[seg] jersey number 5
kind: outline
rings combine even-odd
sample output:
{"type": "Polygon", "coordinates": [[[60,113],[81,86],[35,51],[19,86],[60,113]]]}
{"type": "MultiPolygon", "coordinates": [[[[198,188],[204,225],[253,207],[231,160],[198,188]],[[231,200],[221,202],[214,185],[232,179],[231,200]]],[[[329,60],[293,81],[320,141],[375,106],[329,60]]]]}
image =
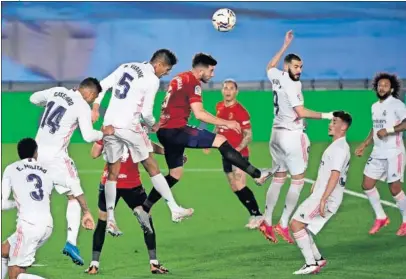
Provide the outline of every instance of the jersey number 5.
{"type": "Polygon", "coordinates": [[[31,192],[30,193],[31,198],[36,201],[42,201],[44,197],[44,195],[42,187],[42,181],[40,177],[38,175],[34,174],[31,174],[27,176],[27,182],[35,182],[34,186],[39,191],[35,190],[31,192]]]}
{"type": "Polygon", "coordinates": [[[127,73],[124,73],[118,83],[119,88],[116,89],[114,93],[116,98],[121,99],[125,99],[127,96],[127,94],[130,89],[130,82],[132,82],[134,78],[134,77],[127,73]]]}
{"type": "Polygon", "coordinates": [[[53,111],[52,109],[56,102],[52,101],[48,103],[47,102],[46,109],[40,126],[42,129],[46,125],[50,127],[49,133],[53,134],[60,129],[60,122],[66,111],[66,108],[65,108],[61,106],[56,107],[53,111]]]}
{"type": "Polygon", "coordinates": [[[279,111],[278,96],[277,92],[275,91],[273,91],[274,99],[274,114],[277,115],[278,115],[279,111]]]}

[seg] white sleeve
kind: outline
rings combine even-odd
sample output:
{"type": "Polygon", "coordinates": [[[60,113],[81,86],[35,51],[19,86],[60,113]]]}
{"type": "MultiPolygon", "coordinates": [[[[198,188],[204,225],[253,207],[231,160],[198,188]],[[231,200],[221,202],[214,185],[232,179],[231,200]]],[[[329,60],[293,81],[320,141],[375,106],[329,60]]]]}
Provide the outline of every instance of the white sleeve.
{"type": "Polygon", "coordinates": [[[272,68],[267,71],[267,74],[268,78],[271,82],[274,78],[275,79],[281,78],[280,77],[282,73],[283,72],[276,68],[272,68]]]}
{"type": "Polygon", "coordinates": [[[402,103],[404,102],[399,101],[399,104],[395,110],[395,113],[397,117],[398,117],[400,121],[402,121],[406,119],[406,104],[402,103]]]}
{"type": "Polygon", "coordinates": [[[300,84],[294,83],[289,83],[285,88],[288,99],[291,106],[293,108],[295,107],[304,105],[303,99],[302,96],[301,88],[300,84]]]}
{"type": "Polygon", "coordinates": [[[121,66],[120,66],[108,76],[101,81],[100,84],[102,88],[102,90],[99,94],[94,103],[99,104],[101,103],[105,95],[106,91],[107,91],[114,86],[117,81],[120,69],[121,69],[121,66]]]}
{"type": "Polygon", "coordinates": [[[143,106],[142,111],[142,116],[146,124],[150,127],[154,125],[156,121],[154,117],[153,112],[154,103],[157,92],[159,88],[159,80],[155,80],[152,82],[148,82],[145,86],[145,97],[143,106]]]}
{"type": "Polygon", "coordinates": [[[332,156],[331,158],[330,156],[330,161],[331,171],[335,170],[341,173],[345,167],[346,160],[347,156],[345,150],[344,150],[341,148],[335,148],[333,153],[332,156]]]}
{"type": "Polygon", "coordinates": [[[7,167],[4,172],[3,174],[2,181],[2,196],[1,198],[2,210],[8,210],[13,208],[17,206],[16,205],[15,201],[9,200],[10,195],[12,190],[12,187],[10,173],[9,167],[7,167]]]}
{"type": "Polygon", "coordinates": [[[51,89],[41,90],[43,91],[38,91],[34,93],[30,96],[30,102],[36,105],[41,106],[45,106],[48,100],[48,99],[52,94],[52,93],[56,91],[55,88],[49,88],[51,89]]]}
{"type": "Polygon", "coordinates": [[[91,112],[90,108],[87,104],[83,104],[81,108],[80,109],[80,113],[78,119],[80,129],[83,139],[87,142],[94,142],[102,139],[103,137],[103,133],[94,129],[92,124],[91,117],[91,112]]]}

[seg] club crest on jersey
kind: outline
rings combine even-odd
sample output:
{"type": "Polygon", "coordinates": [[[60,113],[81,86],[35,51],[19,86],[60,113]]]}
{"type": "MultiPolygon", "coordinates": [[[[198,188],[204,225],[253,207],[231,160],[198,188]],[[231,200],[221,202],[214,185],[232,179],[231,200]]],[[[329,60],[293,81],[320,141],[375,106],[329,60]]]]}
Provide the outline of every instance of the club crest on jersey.
{"type": "Polygon", "coordinates": [[[234,114],[231,112],[229,114],[229,118],[228,116],[229,120],[233,119],[234,114]]]}
{"type": "Polygon", "coordinates": [[[195,86],[195,94],[201,96],[202,90],[200,85],[196,85],[198,86],[195,86]]]}
{"type": "Polygon", "coordinates": [[[386,116],[387,113],[385,109],[383,112],[383,116],[386,116]]]}

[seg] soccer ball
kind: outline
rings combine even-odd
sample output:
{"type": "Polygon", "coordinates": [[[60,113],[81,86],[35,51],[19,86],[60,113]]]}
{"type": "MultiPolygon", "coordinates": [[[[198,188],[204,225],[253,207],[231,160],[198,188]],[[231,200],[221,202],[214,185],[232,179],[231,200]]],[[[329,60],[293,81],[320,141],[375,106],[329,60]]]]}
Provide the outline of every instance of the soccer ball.
{"type": "Polygon", "coordinates": [[[213,25],[215,29],[221,32],[226,32],[231,31],[234,27],[236,23],[236,15],[231,9],[225,8],[217,10],[213,15],[212,20],[213,25]]]}

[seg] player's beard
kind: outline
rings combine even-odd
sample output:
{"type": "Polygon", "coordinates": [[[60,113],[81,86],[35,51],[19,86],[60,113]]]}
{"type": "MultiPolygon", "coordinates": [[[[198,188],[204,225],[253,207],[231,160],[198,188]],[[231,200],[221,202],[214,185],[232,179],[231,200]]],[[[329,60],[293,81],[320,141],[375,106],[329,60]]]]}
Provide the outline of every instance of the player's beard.
{"type": "Polygon", "coordinates": [[[386,100],[391,94],[390,90],[389,92],[386,92],[384,96],[383,94],[383,96],[378,93],[380,92],[376,92],[377,96],[380,100],[386,100]]]}
{"type": "Polygon", "coordinates": [[[296,76],[290,71],[292,70],[288,69],[288,73],[290,78],[294,81],[299,81],[300,79],[300,74],[298,77],[294,77],[296,76]]]}

